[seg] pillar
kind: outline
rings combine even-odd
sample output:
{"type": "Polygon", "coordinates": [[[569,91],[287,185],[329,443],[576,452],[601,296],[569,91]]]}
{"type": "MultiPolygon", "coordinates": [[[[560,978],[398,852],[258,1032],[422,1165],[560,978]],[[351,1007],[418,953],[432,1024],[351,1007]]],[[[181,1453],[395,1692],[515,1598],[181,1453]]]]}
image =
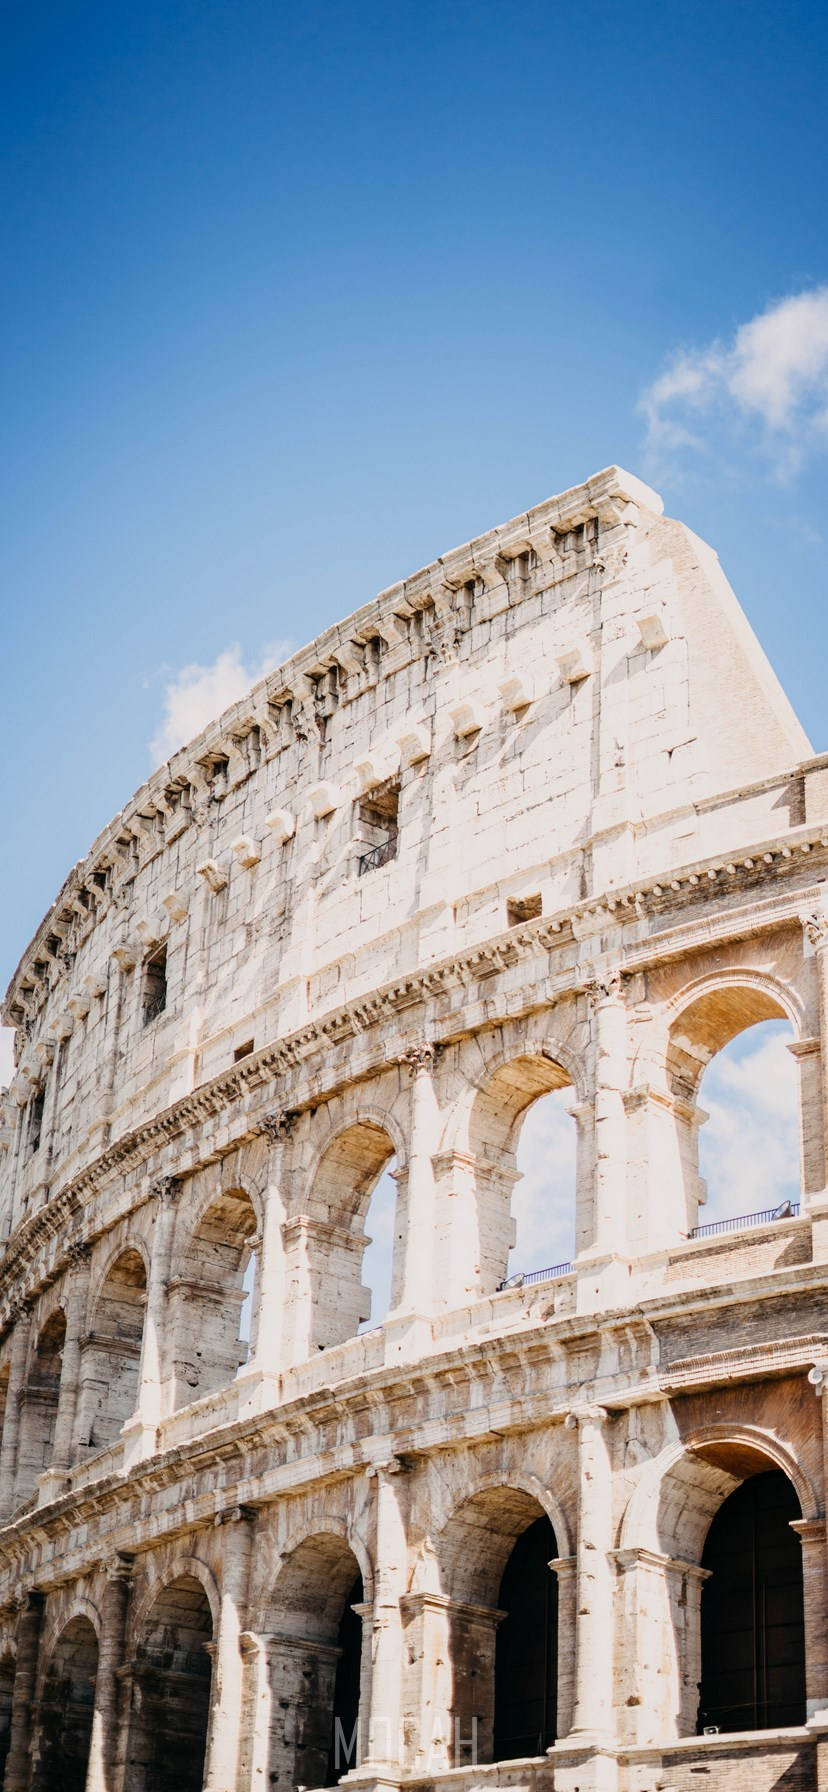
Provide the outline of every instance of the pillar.
{"type": "Polygon", "coordinates": [[[623,1295],[628,1278],[625,1261],[628,1254],[627,1219],[627,1119],[624,1100],[628,1082],[628,1045],[626,1009],[621,990],[621,973],[614,972],[596,986],[591,998],[595,1064],[593,1197],[592,1236],[587,1248],[579,1252],[576,1267],[579,1272],[578,1297],[579,1311],[615,1304],[623,1295]]]}
{"type": "Polygon", "coordinates": [[[555,1574],[558,1588],[558,1647],[557,1651],[558,1673],[557,1696],[557,1737],[564,1738],[570,1734],[573,1718],[575,1685],[574,1678],[577,1590],[577,1557],[553,1558],[548,1565],[551,1572],[555,1574]]]}
{"type": "Polygon", "coordinates": [[[399,1772],[401,1744],[402,1614],[400,1601],[405,1591],[407,1554],[405,1523],[402,1504],[404,1481],[401,1464],[395,1458],[371,1471],[376,1481],[376,1581],[374,1597],[372,1635],[372,1667],[368,1729],[368,1760],[361,1769],[366,1776],[379,1765],[399,1772]]]}
{"type": "Polygon", "coordinates": [[[12,1341],[9,1379],[0,1453],[0,1522],[8,1518],[13,1511],[22,1400],[24,1396],[26,1366],[31,1328],[31,1308],[24,1303],[18,1310],[12,1341]]]}
{"type": "Polygon", "coordinates": [[[577,1610],[576,1614],[574,1711],[570,1739],[589,1737],[599,1742],[611,1735],[613,1707],[613,1571],[610,1553],[612,1546],[612,1476],[607,1437],[608,1413],[599,1406],[587,1406],[569,1413],[565,1425],[578,1431],[578,1533],[576,1555],[577,1610]]]}
{"type": "Polygon", "coordinates": [[[286,1111],[265,1116],[258,1125],[267,1142],[268,1162],[263,1205],[263,1218],[254,1344],[249,1361],[239,1377],[264,1374],[277,1375],[283,1367],[284,1321],[286,1282],[284,1227],[286,1219],[285,1178],[285,1161],[288,1143],[295,1124],[295,1115],[286,1111]]]}
{"type": "Polygon", "coordinates": [[[3,1785],[5,1792],[27,1792],[31,1761],[32,1722],[44,1601],[40,1592],[30,1592],[25,1598],[18,1621],[16,1663],[11,1713],[9,1748],[3,1785]]]}
{"type": "Polygon", "coordinates": [[[107,1579],[101,1605],[101,1622],[91,1744],[85,1792],[113,1792],[119,1752],[121,1671],[124,1665],[126,1621],[134,1557],[119,1553],[107,1579]]]}
{"type": "Polygon", "coordinates": [[[162,1416],[161,1403],[162,1374],[170,1261],[176,1202],[180,1188],[180,1181],[172,1176],[162,1176],[154,1183],[153,1190],[157,1205],[153,1229],[141,1358],[138,1401],[135,1414],[122,1429],[125,1445],[124,1468],[154,1453],[157,1446],[157,1430],[162,1416]]]}
{"type": "Polygon", "coordinates": [[[816,966],[818,1009],[819,1078],[812,1075],[809,1080],[807,1107],[803,1101],[803,1134],[805,1167],[811,1169],[810,1181],[818,1185],[810,1193],[808,1203],[813,1225],[813,1261],[828,1261],[828,914],[816,913],[804,919],[803,924],[806,938],[813,951],[816,966]]]}
{"type": "Polygon", "coordinates": [[[81,1340],[84,1329],[88,1291],[90,1246],[82,1245],[72,1249],[73,1265],[65,1305],[66,1329],[62,1359],[58,1405],[53,1443],[51,1468],[54,1475],[66,1474],[73,1460],[74,1428],[80,1382],[81,1340]]]}
{"type": "Polygon", "coordinates": [[[434,1170],[432,1160],[439,1144],[439,1115],[432,1076],[435,1048],[428,1042],[411,1047],[400,1062],[408,1066],[412,1080],[408,1162],[406,1184],[406,1221],[404,1262],[401,1294],[396,1314],[426,1315],[433,1307],[435,1196],[434,1170]]]}
{"type": "Polygon", "coordinates": [[[255,1512],[245,1507],[237,1507],[217,1521],[223,1528],[221,1603],[213,1656],[213,1678],[204,1781],[205,1792],[234,1792],[238,1775],[242,1726],[243,1668],[241,1640],[245,1625],[255,1512]]]}

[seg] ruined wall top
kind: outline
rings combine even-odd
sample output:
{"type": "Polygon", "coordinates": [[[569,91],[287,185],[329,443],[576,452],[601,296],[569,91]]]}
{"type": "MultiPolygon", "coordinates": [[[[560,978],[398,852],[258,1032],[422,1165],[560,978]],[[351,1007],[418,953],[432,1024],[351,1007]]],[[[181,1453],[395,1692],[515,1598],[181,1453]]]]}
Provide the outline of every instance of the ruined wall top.
{"type": "Polygon", "coordinates": [[[67,1166],[89,1150],[91,1115],[111,1139],[140,1113],[158,1111],[254,1046],[278,1039],[341,1004],[504,930],[705,858],[781,834],[827,814],[824,762],[813,760],[809,744],[709,548],[681,524],[663,517],[661,499],[637,479],[614,467],[458,549],[385,592],[292,657],[155,772],[72,872],[19,964],[6,997],[3,1018],[17,1029],[17,1066],[5,1128],[36,1094],[54,1057],[63,1056],[51,1124],[64,1130],[50,1157],[67,1166]]]}

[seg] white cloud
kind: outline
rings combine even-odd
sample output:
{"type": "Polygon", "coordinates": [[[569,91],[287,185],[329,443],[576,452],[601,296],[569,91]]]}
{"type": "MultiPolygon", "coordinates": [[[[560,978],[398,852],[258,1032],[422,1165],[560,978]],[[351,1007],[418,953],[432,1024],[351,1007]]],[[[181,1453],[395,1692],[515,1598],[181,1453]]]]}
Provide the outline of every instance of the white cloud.
{"type": "Polygon", "coordinates": [[[791,1032],[779,1023],[768,1023],[744,1036],[711,1062],[702,1084],[699,1103],[711,1116],[700,1133],[700,1169],[708,1184],[708,1203],[699,1213],[700,1223],[772,1208],[785,1199],[798,1199],[800,1186],[797,1066],[787,1047],[791,1032]]]}
{"type": "Polygon", "coordinates": [[[678,351],[667,368],[643,393],[639,407],[647,420],[650,445],[654,450],[706,447],[717,425],[760,426],[759,446],[772,457],[779,471],[790,472],[798,465],[809,447],[828,445],[828,284],[784,298],[738,327],[730,343],[717,340],[703,347],[678,351]]]}
{"type": "Polygon", "coordinates": [[[154,764],[160,764],[248,691],[251,686],[286,659],[294,649],[294,644],[288,640],[271,643],[266,647],[258,663],[249,666],[244,663],[239,645],[234,644],[223,650],[212,664],[207,666],[194,662],[183,667],[165,683],[162,719],[149,744],[154,764]]]}
{"type": "Polygon", "coordinates": [[[11,1081],[14,1074],[13,1047],[14,1030],[10,1028],[0,1027],[0,1088],[6,1087],[11,1081]]]}
{"type": "Polygon", "coordinates": [[[575,1210],[575,1163],[576,1127],[568,1111],[576,1097],[569,1086],[536,1102],[527,1115],[520,1134],[517,1152],[517,1166],[521,1174],[512,1198],[512,1213],[516,1223],[516,1241],[509,1258],[509,1273],[548,1267],[571,1260],[574,1254],[575,1210]]]}

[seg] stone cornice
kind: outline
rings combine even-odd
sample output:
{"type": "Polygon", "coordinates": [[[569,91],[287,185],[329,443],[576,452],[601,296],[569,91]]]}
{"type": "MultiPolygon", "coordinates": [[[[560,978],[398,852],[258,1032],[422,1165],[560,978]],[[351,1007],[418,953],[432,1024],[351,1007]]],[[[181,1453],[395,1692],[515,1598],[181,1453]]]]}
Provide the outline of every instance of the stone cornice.
{"type": "MultiPolygon", "coordinates": [[[[42,1589],[76,1577],[105,1552],[108,1558],[128,1545],[132,1553],[232,1514],[238,1508],[266,1505],[285,1492],[364,1475],[382,1458],[412,1462],[439,1452],[550,1424],[563,1426],[574,1405],[565,1346],[571,1345],[574,1365],[582,1362],[584,1345],[592,1340],[597,1366],[603,1335],[620,1321],[646,1328],[648,1315],[641,1311],[599,1320],[586,1316],[541,1323],[528,1332],[487,1339],[485,1355],[475,1341],[404,1369],[391,1364],[293,1398],[280,1408],[225,1424],[130,1470],[72,1490],[48,1506],[26,1512],[0,1530],[0,1600],[5,1572],[36,1579],[42,1589]],[[439,1399],[446,1387],[457,1395],[451,1411],[422,1412],[415,1422],[395,1433],[387,1429],[393,1405],[402,1397],[439,1399]],[[532,1394],[503,1394],[504,1376],[514,1370],[523,1389],[531,1369],[532,1394]],[[346,1412],[356,1421],[352,1441],[326,1443],[325,1427],[339,1439],[346,1412]],[[186,1480],[189,1498],[163,1501],[165,1489],[177,1489],[186,1480]],[[369,1418],[367,1434],[357,1422],[362,1414],[369,1418]]],[[[580,1388],[574,1410],[590,1414],[593,1399],[607,1412],[666,1398],[670,1372],[631,1382],[621,1371],[580,1388]]],[[[770,1340],[741,1352],[750,1361],[744,1377],[775,1371],[785,1351],[807,1358],[828,1345],[823,1336],[770,1340]]],[[[759,1283],[721,1291],[719,1305],[755,1304],[759,1283]]],[[[741,1353],[718,1352],[693,1361],[710,1363],[712,1381],[739,1374],[735,1364],[726,1376],[721,1358],[741,1353]]]]}

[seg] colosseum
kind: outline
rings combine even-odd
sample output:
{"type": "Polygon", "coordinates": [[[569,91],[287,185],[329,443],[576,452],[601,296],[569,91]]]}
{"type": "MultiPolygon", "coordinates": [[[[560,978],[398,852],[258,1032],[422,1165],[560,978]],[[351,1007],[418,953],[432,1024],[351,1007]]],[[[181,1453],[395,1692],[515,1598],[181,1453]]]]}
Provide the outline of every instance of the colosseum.
{"type": "Polygon", "coordinates": [[[440,559],[337,624],[264,680],[147,780],[71,873],[13,975],[3,1016],[16,1030],[15,1076],[3,1096],[0,1186],[0,1776],[6,1792],[295,1792],[324,1787],[601,1792],[825,1792],[828,1787],[828,1429],[828,756],[816,758],[710,550],[637,479],[613,467],[440,559]],[[786,1022],[799,1101],[799,1198],[756,1212],[754,1141],[742,1138],[740,1211],[706,1224],[699,1144],[706,1068],[743,1030],[786,1022]],[[560,1090],[576,1142],[570,1188],[571,1260],[522,1272],[514,1251],[518,1140],[531,1109],[560,1090]],[[373,1322],[364,1260],[378,1186],[393,1189],[390,1304],[373,1322]]]}

